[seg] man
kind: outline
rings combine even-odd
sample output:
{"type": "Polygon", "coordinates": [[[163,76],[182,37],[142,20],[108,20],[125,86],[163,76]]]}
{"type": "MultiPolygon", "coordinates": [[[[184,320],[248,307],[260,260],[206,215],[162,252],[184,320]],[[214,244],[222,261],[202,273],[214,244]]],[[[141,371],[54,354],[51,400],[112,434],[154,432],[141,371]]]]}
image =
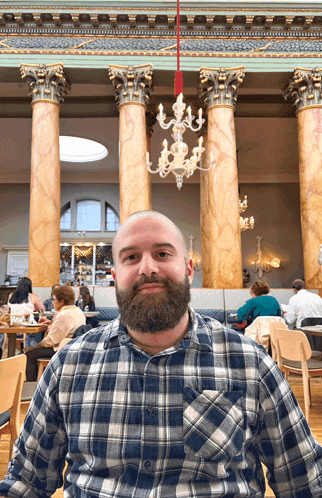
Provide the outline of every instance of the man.
{"type": "Polygon", "coordinates": [[[217,321],[196,315],[188,306],[193,272],[192,262],[188,258],[182,234],[168,218],[151,211],[144,211],[130,216],[119,228],[113,244],[115,266],[113,274],[121,317],[71,342],[55,355],[40,382],[27,416],[6,478],[0,485],[0,495],[19,496],[50,496],[62,482],[62,473],[66,459],[69,465],[65,475],[65,498],[79,496],[115,498],[168,497],[200,498],[223,497],[228,498],[263,497],[265,485],[261,461],[268,467],[269,482],[278,497],[322,497],[322,449],[315,441],[300,409],[286,381],[275,364],[262,348],[238,333],[223,327],[217,321]]]}
{"type": "Polygon", "coordinates": [[[45,300],[43,303],[44,306],[46,311],[53,311],[54,309],[54,305],[53,290],[61,285],[59,284],[55,284],[52,286],[51,293],[51,297],[45,300]]]}
{"type": "Polygon", "coordinates": [[[287,324],[296,326],[296,328],[301,328],[301,323],[304,318],[315,317],[322,317],[322,301],[321,297],[317,294],[309,292],[305,289],[305,282],[300,279],[295,279],[292,284],[292,288],[294,289],[295,295],[290,298],[287,312],[284,316],[284,319],[287,324]]]}
{"type": "Polygon", "coordinates": [[[37,380],[37,358],[50,358],[55,354],[62,339],[67,338],[72,338],[77,328],[86,323],[85,314],[74,304],[75,300],[75,294],[73,289],[69,286],[57,286],[52,292],[56,313],[51,321],[44,317],[40,318],[39,322],[48,325],[48,328],[44,338],[38,344],[29,347],[24,350],[27,355],[27,364],[26,373],[27,381],[33,381],[37,380]]]}

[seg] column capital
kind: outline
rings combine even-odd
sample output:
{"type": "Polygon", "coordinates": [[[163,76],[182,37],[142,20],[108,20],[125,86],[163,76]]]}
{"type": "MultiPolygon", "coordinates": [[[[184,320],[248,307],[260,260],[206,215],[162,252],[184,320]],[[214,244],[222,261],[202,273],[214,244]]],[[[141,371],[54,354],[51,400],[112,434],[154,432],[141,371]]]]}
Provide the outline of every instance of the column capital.
{"type": "Polygon", "coordinates": [[[55,64],[21,64],[20,70],[22,79],[26,78],[29,86],[29,92],[28,96],[32,98],[32,104],[37,101],[50,102],[56,104],[60,104],[64,102],[62,94],[67,94],[70,89],[70,84],[66,78],[64,72],[63,63],[57,63],[55,64]]]}
{"type": "Polygon", "coordinates": [[[313,69],[295,68],[293,77],[290,80],[287,88],[284,93],[284,98],[292,97],[293,105],[295,108],[297,113],[305,109],[315,107],[322,107],[322,88],[321,84],[322,78],[322,69],[317,68],[313,69]]]}
{"type": "Polygon", "coordinates": [[[207,109],[215,106],[222,107],[231,107],[235,108],[237,100],[237,91],[239,86],[243,81],[245,74],[245,69],[244,65],[239,67],[231,68],[208,68],[204,67],[200,68],[200,76],[199,97],[204,100],[204,104],[207,109]]]}
{"type": "Polygon", "coordinates": [[[146,106],[148,105],[150,95],[153,89],[152,82],[153,69],[151,64],[136,66],[120,66],[111,64],[109,67],[109,76],[113,84],[117,107],[128,103],[139,104],[146,106]]]}

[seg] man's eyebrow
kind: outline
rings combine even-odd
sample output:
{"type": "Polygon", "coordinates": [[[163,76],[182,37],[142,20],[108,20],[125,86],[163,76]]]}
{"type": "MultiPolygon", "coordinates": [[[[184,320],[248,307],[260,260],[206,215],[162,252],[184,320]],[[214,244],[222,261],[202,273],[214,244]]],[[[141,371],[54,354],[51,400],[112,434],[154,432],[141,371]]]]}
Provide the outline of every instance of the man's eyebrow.
{"type": "MultiPolygon", "coordinates": [[[[126,252],[138,249],[138,246],[126,246],[126,247],[121,248],[118,254],[119,257],[126,252]]],[[[175,250],[175,248],[173,245],[173,244],[166,242],[162,243],[158,243],[153,245],[153,248],[167,247],[171,248],[175,250]]]]}

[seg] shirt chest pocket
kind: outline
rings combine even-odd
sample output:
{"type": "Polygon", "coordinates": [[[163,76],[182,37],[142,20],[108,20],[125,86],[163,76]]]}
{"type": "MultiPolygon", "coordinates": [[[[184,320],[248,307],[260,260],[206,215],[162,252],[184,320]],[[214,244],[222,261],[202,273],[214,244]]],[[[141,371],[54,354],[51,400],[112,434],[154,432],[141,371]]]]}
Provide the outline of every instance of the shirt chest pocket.
{"type": "Polygon", "coordinates": [[[185,387],[184,392],[183,436],[185,451],[203,459],[217,462],[230,460],[240,456],[243,451],[245,438],[245,419],[244,412],[242,408],[241,399],[244,393],[236,391],[225,392],[215,391],[204,391],[200,394],[189,387],[185,387]]]}

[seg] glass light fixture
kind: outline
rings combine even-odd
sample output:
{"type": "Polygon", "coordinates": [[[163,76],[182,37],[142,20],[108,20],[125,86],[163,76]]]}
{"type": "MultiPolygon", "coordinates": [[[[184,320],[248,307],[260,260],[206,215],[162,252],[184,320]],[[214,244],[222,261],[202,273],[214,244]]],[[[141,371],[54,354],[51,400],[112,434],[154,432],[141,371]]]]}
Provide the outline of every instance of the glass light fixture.
{"type": "Polygon", "coordinates": [[[92,162],[100,160],[104,158],[108,155],[108,151],[105,146],[99,143],[92,140],[87,139],[78,137],[66,136],[59,136],[60,158],[61,161],[72,162],[92,162]]]}
{"type": "Polygon", "coordinates": [[[248,229],[253,229],[255,225],[255,221],[253,217],[252,216],[249,218],[244,218],[240,216],[240,230],[243,231],[247,230],[248,229]]]}
{"type": "Polygon", "coordinates": [[[273,258],[270,262],[262,259],[262,255],[261,244],[260,242],[263,237],[259,235],[255,237],[257,240],[257,259],[256,261],[252,261],[252,271],[254,272],[258,272],[260,279],[262,276],[264,271],[265,272],[269,272],[271,267],[275,268],[279,268],[280,266],[280,259],[276,257],[273,258]]]}
{"type": "Polygon", "coordinates": [[[187,145],[183,140],[183,134],[188,128],[195,132],[199,131],[205,121],[202,117],[202,109],[200,108],[198,112],[198,118],[196,119],[197,127],[193,126],[194,117],[192,116],[191,107],[187,107],[186,116],[183,120],[186,105],[183,101],[183,94],[179,93],[176,101],[172,107],[175,118],[171,119],[166,125],[166,115],[163,111],[163,105],[159,104],[159,112],[157,115],[157,119],[162,129],[169,129],[172,125],[172,135],[174,142],[168,150],[168,140],[163,140],[163,147],[156,169],[152,169],[152,164],[149,160],[149,153],[146,154],[146,165],[150,173],[159,173],[163,179],[171,172],[175,175],[178,189],[181,190],[184,175],[188,178],[193,175],[196,169],[207,171],[211,169],[214,163],[212,150],[210,154],[210,162],[208,167],[204,168],[197,165],[201,160],[202,154],[206,149],[202,146],[203,140],[202,135],[198,141],[198,146],[193,148],[191,157],[186,159],[189,149],[187,145]],[[172,155],[172,160],[169,159],[172,155]]]}
{"type": "Polygon", "coordinates": [[[193,242],[196,237],[194,236],[190,233],[189,237],[190,241],[190,246],[188,254],[188,257],[192,260],[193,266],[196,271],[199,271],[201,268],[201,255],[197,252],[194,249],[194,244],[193,242]]]}
{"type": "MultiPolygon", "coordinates": [[[[243,218],[241,215],[239,219],[240,223],[240,231],[244,231],[248,229],[253,229],[255,225],[255,221],[253,215],[249,218],[243,218]]],[[[242,202],[239,198],[239,213],[242,213],[247,209],[248,205],[247,195],[245,195],[243,200],[242,202]]]]}

